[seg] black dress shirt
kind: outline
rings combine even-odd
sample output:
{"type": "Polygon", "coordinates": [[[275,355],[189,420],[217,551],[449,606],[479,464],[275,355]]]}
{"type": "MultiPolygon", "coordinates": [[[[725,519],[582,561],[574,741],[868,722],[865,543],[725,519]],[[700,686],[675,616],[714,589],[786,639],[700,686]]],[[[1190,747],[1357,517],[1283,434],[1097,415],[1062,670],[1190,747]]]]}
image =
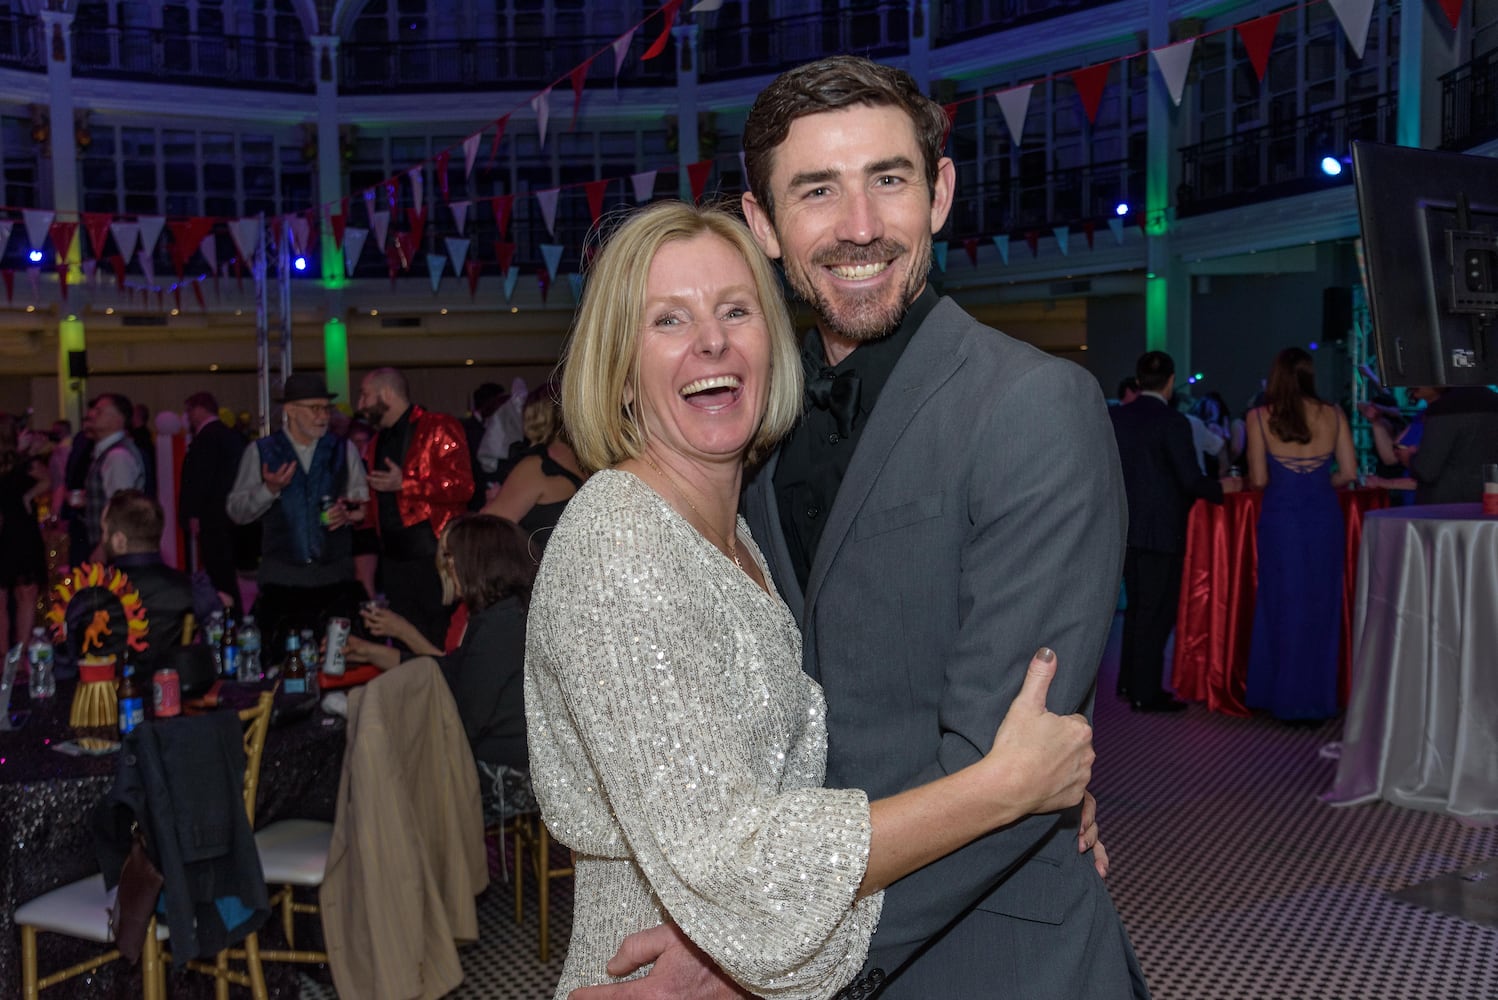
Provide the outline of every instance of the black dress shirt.
{"type": "Polygon", "coordinates": [[[820,333],[814,328],[805,335],[802,356],[808,382],[820,374],[838,376],[853,374],[859,379],[858,407],[848,436],[841,435],[835,416],[827,410],[811,405],[783,444],[773,479],[779,513],[791,560],[804,591],[824,526],[859,439],[883,388],[912,337],[936,305],[939,297],[928,284],[908,310],[899,328],[890,336],[861,344],[837,365],[828,367],[820,333]]]}
{"type": "MultiPolygon", "coordinates": [[[[407,528],[402,522],[398,504],[398,491],[371,491],[376,501],[382,552],[392,558],[405,560],[436,557],[436,539],[429,521],[423,521],[407,528]]],[[[385,470],[387,460],[394,462],[397,467],[404,468],[414,429],[411,422],[412,409],[409,405],[394,424],[380,431],[375,442],[375,462],[372,471],[385,470]]]]}

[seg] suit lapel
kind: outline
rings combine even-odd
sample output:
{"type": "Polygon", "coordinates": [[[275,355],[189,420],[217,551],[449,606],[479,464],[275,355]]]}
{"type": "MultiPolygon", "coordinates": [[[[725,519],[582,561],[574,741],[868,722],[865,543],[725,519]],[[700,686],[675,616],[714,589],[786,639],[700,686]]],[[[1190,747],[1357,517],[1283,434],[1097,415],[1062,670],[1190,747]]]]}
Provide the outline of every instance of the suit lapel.
{"type": "Polygon", "coordinates": [[[880,394],[854,453],[827,520],[808,579],[804,621],[813,621],[812,611],[828,571],[869,494],[890,459],[893,448],[919,410],[965,361],[961,350],[962,330],[967,318],[951,300],[943,298],[913,336],[880,394]]]}
{"type": "Polygon", "coordinates": [[[800,585],[793,567],[779,513],[779,507],[773,484],[780,453],[777,447],[757,473],[751,487],[760,510],[759,520],[764,528],[755,538],[769,566],[774,584],[800,626],[804,626],[802,615],[804,600],[800,585]]]}

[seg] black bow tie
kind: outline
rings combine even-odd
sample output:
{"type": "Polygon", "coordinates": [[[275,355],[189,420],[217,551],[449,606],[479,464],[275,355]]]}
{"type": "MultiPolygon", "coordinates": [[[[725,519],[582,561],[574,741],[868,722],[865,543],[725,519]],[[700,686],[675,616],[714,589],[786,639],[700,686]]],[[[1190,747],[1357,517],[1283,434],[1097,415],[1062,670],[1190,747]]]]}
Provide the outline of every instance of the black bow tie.
{"type": "Polygon", "coordinates": [[[806,386],[806,395],[809,404],[830,412],[836,420],[839,434],[845,438],[851,436],[854,417],[858,409],[860,382],[856,374],[849,372],[834,375],[830,368],[822,368],[818,373],[808,378],[806,386]]]}

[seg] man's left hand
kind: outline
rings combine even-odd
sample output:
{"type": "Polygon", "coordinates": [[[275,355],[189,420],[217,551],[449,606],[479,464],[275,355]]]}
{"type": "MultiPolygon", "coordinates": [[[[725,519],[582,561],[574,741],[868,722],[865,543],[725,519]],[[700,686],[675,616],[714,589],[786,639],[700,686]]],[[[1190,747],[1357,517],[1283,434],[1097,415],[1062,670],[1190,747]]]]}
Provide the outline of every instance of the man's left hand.
{"type": "Polygon", "coordinates": [[[366,477],[370,487],[378,492],[400,492],[403,483],[402,470],[392,459],[387,458],[385,468],[377,470],[371,470],[366,477]]]}
{"type": "Polygon", "coordinates": [[[654,963],[646,977],[626,982],[585,987],[572,991],[568,1000],[716,1000],[735,1000],[753,996],[740,988],[673,924],[668,923],[627,936],[605,969],[612,976],[627,975],[650,963],[654,963]]]}

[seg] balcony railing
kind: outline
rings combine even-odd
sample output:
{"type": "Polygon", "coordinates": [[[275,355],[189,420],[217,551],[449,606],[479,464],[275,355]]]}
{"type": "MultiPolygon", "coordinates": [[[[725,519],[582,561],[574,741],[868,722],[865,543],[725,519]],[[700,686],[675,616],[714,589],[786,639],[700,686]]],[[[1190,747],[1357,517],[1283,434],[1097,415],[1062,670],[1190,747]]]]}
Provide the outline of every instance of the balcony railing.
{"type": "Polygon", "coordinates": [[[779,18],[746,26],[726,21],[728,16],[738,17],[737,8],[726,7],[716,15],[717,22],[702,21],[706,29],[699,35],[700,79],[707,81],[777,73],[784,68],[832,54],[855,54],[877,59],[905,55],[909,50],[909,6],[906,0],[856,0],[833,11],[779,18]]]}
{"type": "Polygon", "coordinates": [[[81,76],[218,86],[252,85],[262,89],[305,91],[314,89],[311,47],[304,43],[294,43],[248,37],[182,33],[140,28],[75,29],[74,46],[74,73],[81,76]]]}
{"type": "Polygon", "coordinates": [[[953,238],[1021,233],[1033,229],[1048,233],[1053,226],[1075,226],[1090,219],[1101,224],[1121,202],[1137,203],[1142,200],[1143,171],[1124,159],[1046,172],[1030,177],[989,180],[965,190],[959,185],[949,228],[953,238]]]}
{"type": "Polygon", "coordinates": [[[30,70],[40,70],[45,66],[41,49],[42,41],[41,25],[38,18],[14,12],[2,12],[0,16],[0,66],[30,70]]]}
{"type": "Polygon", "coordinates": [[[1488,52],[1442,76],[1442,125],[1441,148],[1462,152],[1490,139],[1498,138],[1498,60],[1493,52],[1488,52]]]}
{"type": "Polygon", "coordinates": [[[1397,104],[1393,94],[1383,94],[1278,124],[1241,131],[1225,138],[1182,148],[1181,181],[1177,190],[1177,212],[1184,217],[1313,191],[1332,185],[1352,183],[1350,169],[1333,178],[1322,172],[1320,162],[1328,155],[1342,160],[1349,155],[1351,141],[1362,140],[1388,143],[1395,141],[1397,104]]]}
{"type": "MultiPolygon", "coordinates": [[[[407,91],[451,91],[541,87],[558,80],[615,40],[613,36],[534,39],[464,39],[390,43],[346,43],[341,46],[341,93],[370,93],[399,89],[407,91]]],[[[617,79],[622,86],[671,86],[676,82],[674,38],[661,55],[645,63],[640,58],[654,39],[652,32],[638,31],[617,79]]],[[[613,80],[614,55],[604,51],[591,68],[590,79],[613,80]]]]}
{"type": "Polygon", "coordinates": [[[1061,16],[1074,12],[1104,6],[1114,0],[936,0],[933,17],[936,22],[933,43],[938,47],[1061,16]]]}

